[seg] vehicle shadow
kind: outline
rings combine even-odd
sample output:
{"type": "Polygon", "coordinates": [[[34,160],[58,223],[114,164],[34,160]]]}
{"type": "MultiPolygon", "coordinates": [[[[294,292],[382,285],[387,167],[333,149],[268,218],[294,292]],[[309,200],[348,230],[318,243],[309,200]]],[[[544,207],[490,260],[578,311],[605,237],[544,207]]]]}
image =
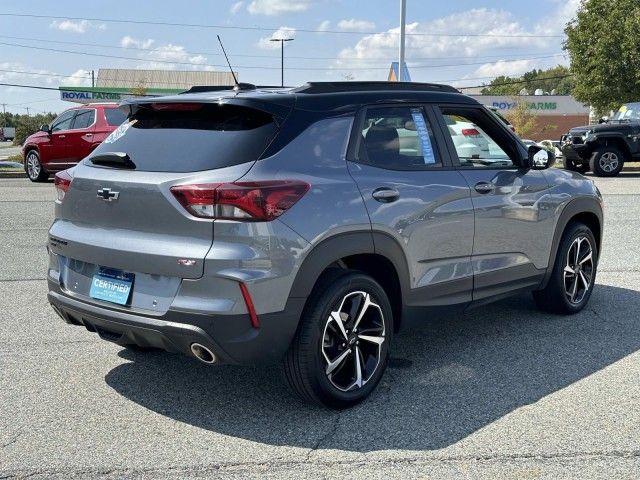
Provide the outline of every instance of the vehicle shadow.
{"type": "Polygon", "coordinates": [[[449,446],[522,406],[530,404],[598,371],[640,349],[640,323],[636,314],[640,309],[640,291],[597,284],[588,309],[575,316],[557,316],[539,313],[528,294],[474,310],[458,318],[435,321],[395,338],[390,369],[370,399],[355,408],[339,413],[303,404],[291,396],[280,380],[277,368],[206,367],[186,357],[161,353],[138,353],[124,350],[119,354],[129,361],[107,373],[106,382],[124,397],[169,418],[223,434],[268,444],[313,448],[317,447],[362,452],[386,449],[429,450],[449,446]]]}

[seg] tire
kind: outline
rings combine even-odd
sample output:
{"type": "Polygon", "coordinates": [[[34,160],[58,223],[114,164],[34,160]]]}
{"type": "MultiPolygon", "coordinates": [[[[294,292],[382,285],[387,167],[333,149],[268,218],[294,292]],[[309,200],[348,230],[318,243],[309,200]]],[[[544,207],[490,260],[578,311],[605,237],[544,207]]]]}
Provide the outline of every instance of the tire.
{"type": "Polygon", "coordinates": [[[547,285],[544,289],[533,292],[534,299],[540,309],[553,313],[566,314],[573,314],[582,310],[587,304],[592,293],[596,278],[598,254],[596,240],[590,228],[581,223],[571,223],[567,228],[560,243],[550,278],[547,285]],[[576,263],[581,263],[580,268],[576,268],[576,263]],[[575,260],[577,254],[580,261],[575,260]]]}
{"type": "Polygon", "coordinates": [[[618,175],[623,168],[625,160],[623,152],[618,148],[614,146],[601,146],[593,153],[590,162],[590,168],[597,176],[606,177],[613,177],[618,175]]]}
{"type": "Polygon", "coordinates": [[[40,158],[38,152],[35,150],[29,150],[25,156],[25,171],[29,179],[33,182],[43,182],[47,180],[49,175],[43,168],[40,162],[40,158]]]}
{"type": "Polygon", "coordinates": [[[563,163],[563,167],[565,170],[574,171],[582,174],[587,173],[590,169],[589,164],[577,163],[573,160],[563,157],[562,161],[563,163]]]}
{"type": "Polygon", "coordinates": [[[352,270],[339,270],[321,278],[307,302],[297,332],[283,361],[284,377],[290,388],[304,400],[333,409],[349,408],[361,402],[376,388],[386,368],[393,331],[393,316],[391,306],[385,291],[373,278],[352,270]]]}

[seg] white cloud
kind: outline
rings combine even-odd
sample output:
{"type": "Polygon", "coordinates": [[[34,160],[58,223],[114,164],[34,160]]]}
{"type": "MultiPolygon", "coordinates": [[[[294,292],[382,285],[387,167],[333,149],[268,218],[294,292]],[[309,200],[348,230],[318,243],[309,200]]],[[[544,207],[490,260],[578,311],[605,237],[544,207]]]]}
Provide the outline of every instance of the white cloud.
{"type": "Polygon", "coordinates": [[[60,31],[76,33],[86,33],[88,29],[92,28],[100,30],[106,30],[107,26],[103,23],[98,24],[85,20],[75,21],[69,20],[65,20],[59,21],[55,20],[50,23],[50,28],[59,30],[60,31]]]}
{"type": "Polygon", "coordinates": [[[148,49],[156,42],[152,39],[137,39],[133,37],[127,35],[121,39],[121,46],[124,48],[131,48],[148,49]]]}
{"type": "Polygon", "coordinates": [[[65,86],[90,86],[91,71],[80,69],[74,72],[70,75],[62,80],[60,83],[65,86]]]}
{"type": "Polygon", "coordinates": [[[256,45],[259,48],[267,50],[280,48],[280,42],[274,42],[270,40],[275,40],[291,38],[295,38],[296,33],[296,29],[294,28],[283,26],[273,33],[270,37],[266,37],[260,38],[256,45]]]}
{"type": "Polygon", "coordinates": [[[351,20],[340,20],[337,25],[338,29],[348,31],[372,31],[375,27],[375,23],[365,20],[349,19],[351,20]]]}
{"type": "Polygon", "coordinates": [[[156,69],[184,69],[186,64],[192,64],[194,69],[202,69],[208,61],[207,57],[199,54],[191,54],[186,50],[184,46],[170,43],[157,45],[157,42],[153,39],[138,39],[130,36],[126,36],[121,39],[121,46],[125,48],[132,48],[146,50],[137,53],[138,57],[145,62],[137,66],[140,68],[156,69]],[[177,62],[175,65],[166,62],[177,62]]]}
{"type": "MultiPolygon", "coordinates": [[[[539,51],[560,50],[561,39],[544,37],[535,35],[549,34],[542,25],[534,25],[528,29],[522,25],[512,13],[504,10],[481,8],[460,12],[427,22],[415,22],[406,25],[406,33],[407,61],[414,80],[426,80],[460,78],[469,72],[460,73],[460,68],[419,69],[415,62],[425,64],[425,59],[438,58],[438,63],[472,63],[474,56],[499,54],[509,50],[513,53],[519,50],[528,52],[539,51]],[[465,32],[468,36],[434,36],[422,34],[447,34],[465,32]],[[445,61],[447,56],[456,57],[449,62],[445,61]],[[459,58],[469,56],[469,61],[459,58]],[[420,59],[412,63],[412,58],[420,59]]],[[[386,32],[364,36],[351,47],[340,51],[334,67],[354,68],[353,72],[356,78],[385,78],[390,62],[396,60],[399,42],[399,28],[393,28],[386,32]],[[381,69],[369,70],[365,68],[374,66],[381,69]]],[[[494,67],[495,71],[506,68],[514,62],[510,62],[494,67]]]]}
{"type": "Polygon", "coordinates": [[[234,15],[238,13],[244,4],[244,2],[242,1],[237,1],[231,6],[230,11],[231,14],[234,15]]]}
{"type": "Polygon", "coordinates": [[[253,0],[247,7],[248,12],[253,15],[267,15],[271,16],[286,13],[307,11],[311,6],[314,0],[253,0]]]}
{"type": "Polygon", "coordinates": [[[317,30],[320,31],[325,31],[329,30],[331,26],[331,22],[328,20],[324,20],[318,25],[317,30]]]}

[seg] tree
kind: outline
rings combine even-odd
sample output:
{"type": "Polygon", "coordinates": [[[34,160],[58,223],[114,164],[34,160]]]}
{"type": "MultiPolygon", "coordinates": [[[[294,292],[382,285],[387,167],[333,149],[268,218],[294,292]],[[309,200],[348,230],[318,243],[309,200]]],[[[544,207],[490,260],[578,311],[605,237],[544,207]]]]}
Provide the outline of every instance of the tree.
{"type": "Polygon", "coordinates": [[[508,111],[505,116],[513,126],[517,134],[522,138],[527,138],[536,134],[540,134],[548,130],[552,130],[556,128],[556,125],[545,124],[541,128],[538,119],[538,117],[531,112],[528,102],[522,101],[515,97],[511,100],[516,104],[515,107],[508,111]]]}
{"type": "Polygon", "coordinates": [[[15,115],[15,121],[16,129],[14,141],[14,145],[22,145],[28,136],[38,131],[43,124],[48,124],[54,120],[57,114],[51,113],[44,113],[46,114],[30,115],[15,115]]]}
{"type": "Polygon", "coordinates": [[[575,19],[568,23],[565,29],[567,37],[563,48],[569,52],[571,69],[575,80],[574,95],[580,101],[591,104],[599,113],[618,108],[622,103],[640,100],[640,21],[640,2],[636,0],[582,0],[575,19]]]}
{"type": "Polygon", "coordinates": [[[574,84],[569,68],[559,65],[546,70],[534,69],[518,77],[500,76],[491,81],[481,92],[484,95],[518,95],[523,88],[532,94],[537,89],[541,89],[546,92],[550,92],[554,89],[558,95],[566,95],[571,94],[574,84]]]}

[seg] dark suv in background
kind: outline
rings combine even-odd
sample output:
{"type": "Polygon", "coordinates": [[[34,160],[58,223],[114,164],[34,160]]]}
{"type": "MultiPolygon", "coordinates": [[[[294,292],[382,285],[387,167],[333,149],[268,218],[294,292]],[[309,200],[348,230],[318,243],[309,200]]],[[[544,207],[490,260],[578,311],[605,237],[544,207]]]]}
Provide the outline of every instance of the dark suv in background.
{"type": "Polygon", "coordinates": [[[56,174],[56,218],[49,232],[48,301],[67,323],[82,325],[102,338],[125,346],[152,347],[183,353],[208,364],[260,365],[280,361],[290,387],[304,399],[334,408],[350,407],[371,393],[384,373],[394,333],[439,314],[456,315],[465,309],[521,292],[531,292],[542,309],[568,315],[585,307],[593,290],[602,235],[602,200],[593,182],[574,172],[549,168],[554,156],[537,146],[527,148],[502,121],[473,99],[443,85],[379,82],[310,83],[296,89],[272,89],[247,86],[221,91],[213,88],[171,97],[133,100],[122,106],[129,118],[77,167],[56,174]]]}
{"type": "Polygon", "coordinates": [[[30,180],[35,182],[46,181],[50,174],[66,169],[76,164],[90,153],[119,125],[126,119],[126,114],[119,110],[117,104],[91,104],[73,108],[62,113],[49,125],[43,125],[40,130],[26,139],[23,146],[24,168],[30,180]]]}
{"type": "Polygon", "coordinates": [[[600,125],[592,125],[572,128],[568,134],[561,136],[561,150],[564,156],[564,167],[569,170],[585,173],[590,171],[599,176],[610,177],[618,175],[623,168],[625,162],[640,161],[640,102],[623,104],[616,114],[610,119],[601,121],[600,125]]]}

